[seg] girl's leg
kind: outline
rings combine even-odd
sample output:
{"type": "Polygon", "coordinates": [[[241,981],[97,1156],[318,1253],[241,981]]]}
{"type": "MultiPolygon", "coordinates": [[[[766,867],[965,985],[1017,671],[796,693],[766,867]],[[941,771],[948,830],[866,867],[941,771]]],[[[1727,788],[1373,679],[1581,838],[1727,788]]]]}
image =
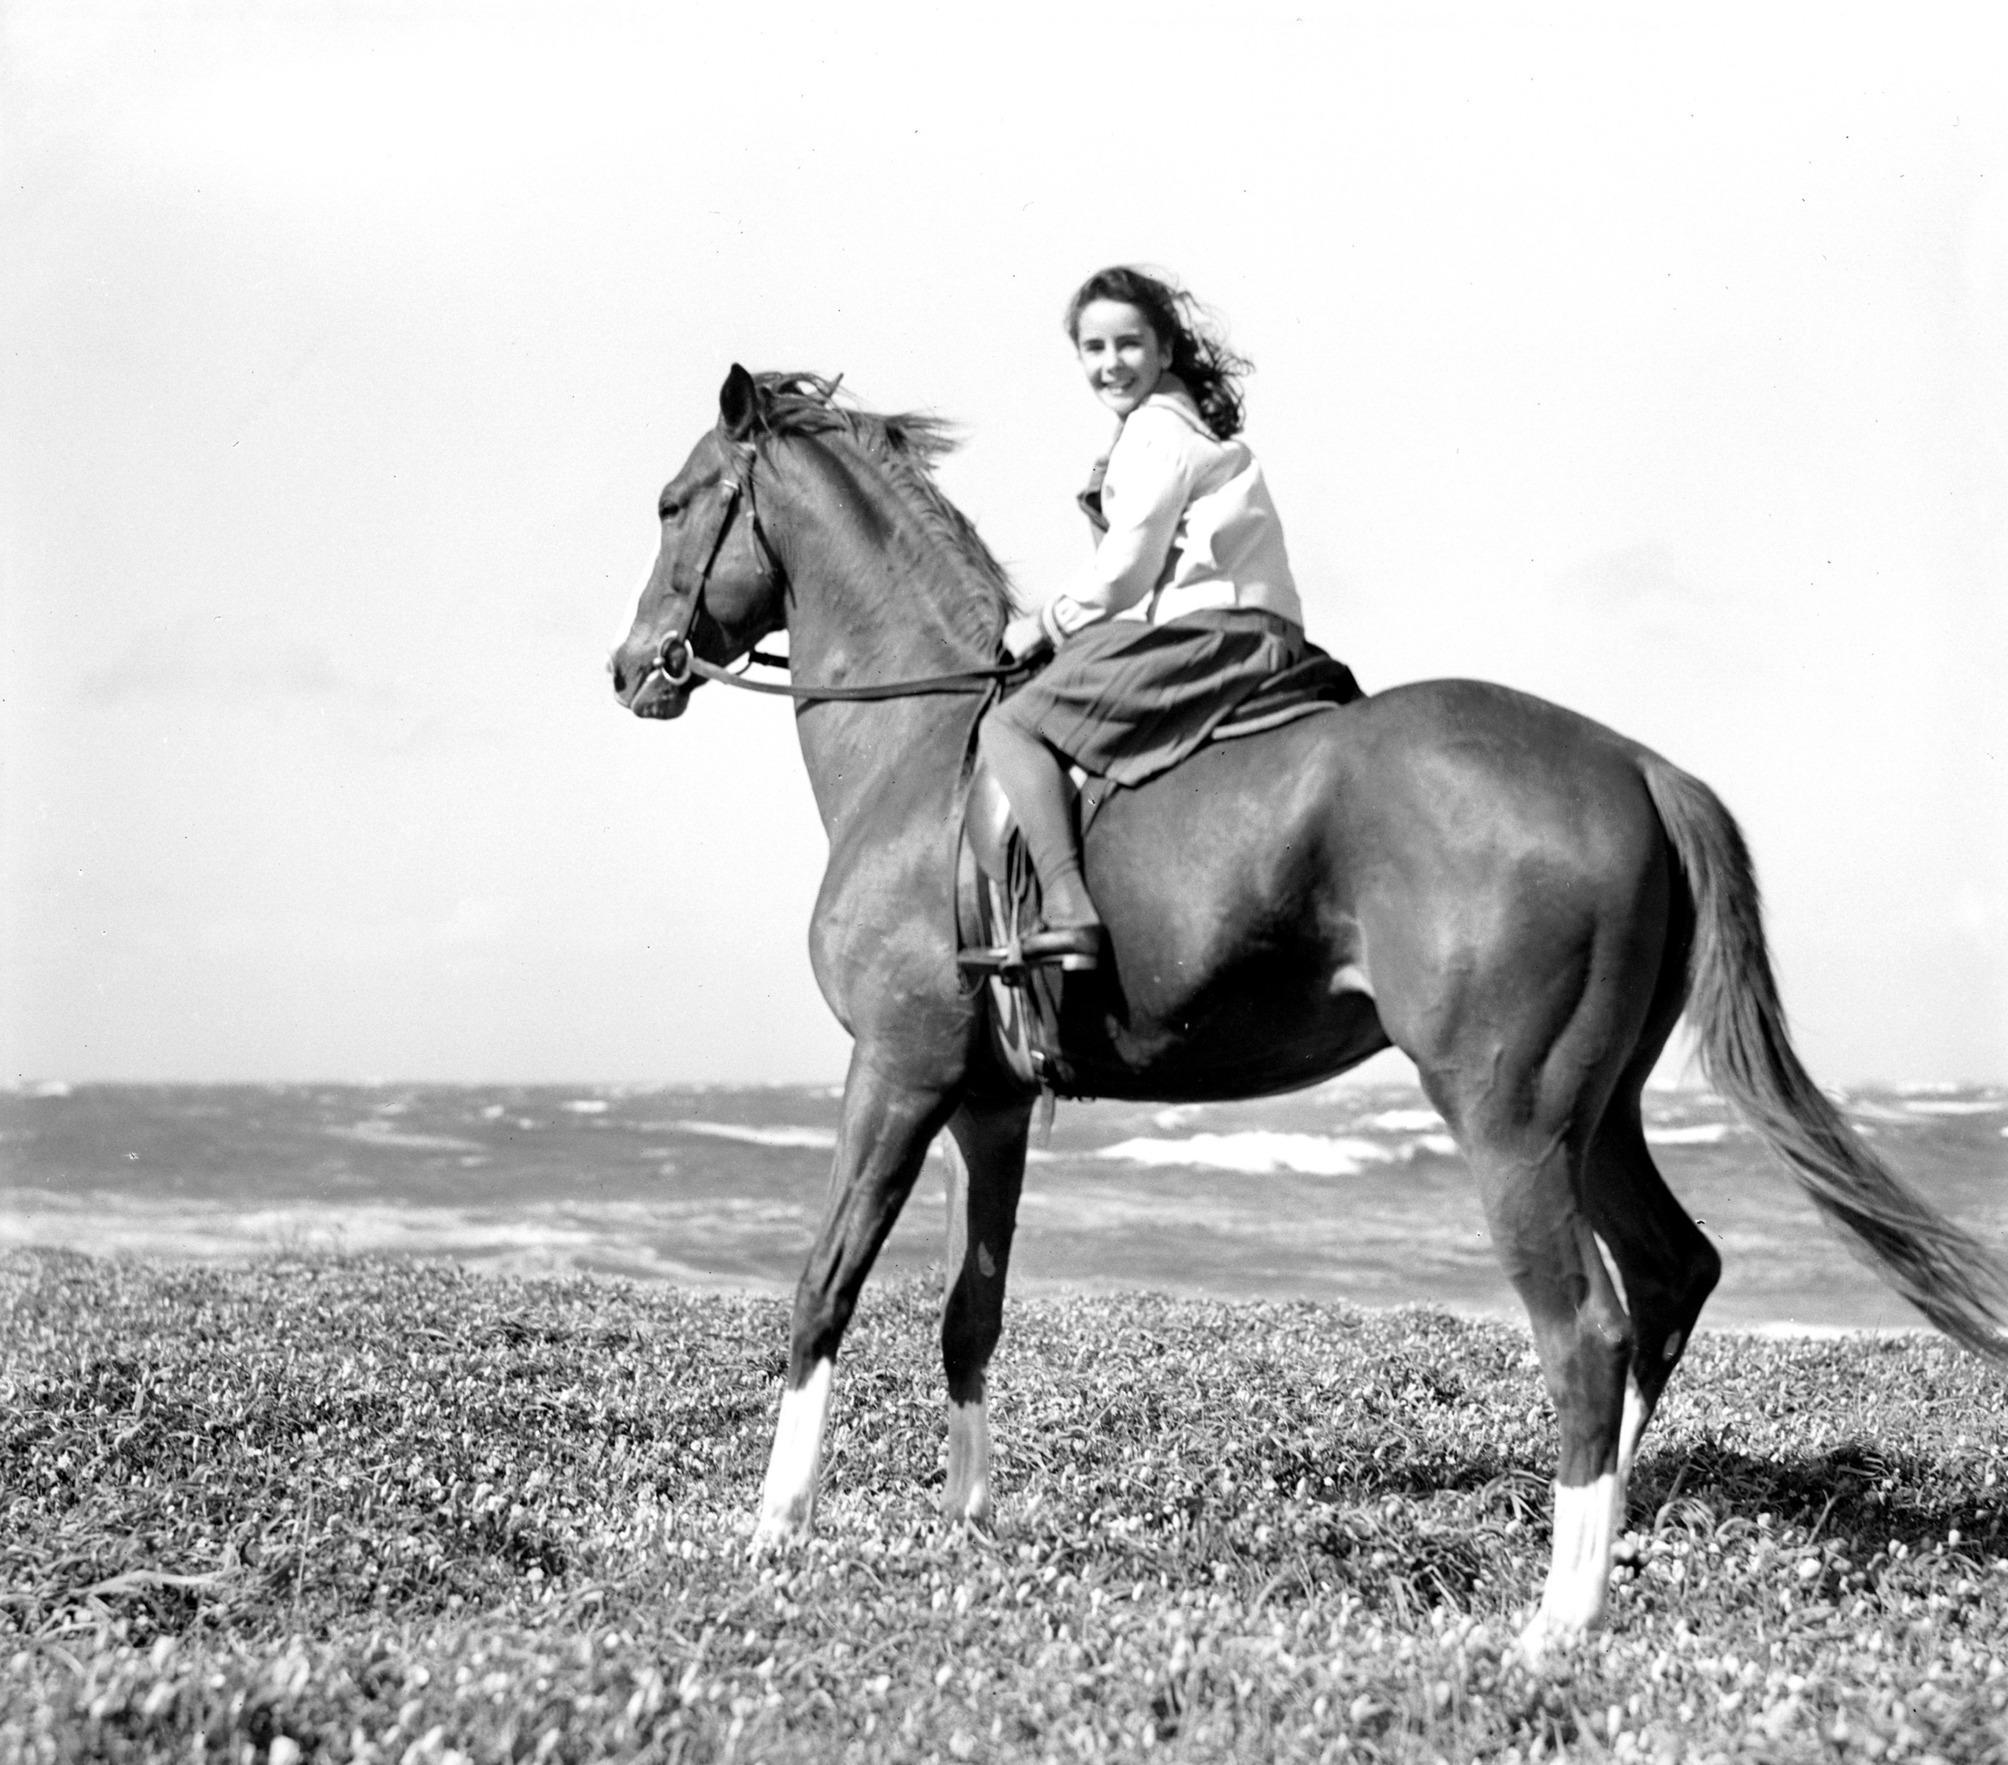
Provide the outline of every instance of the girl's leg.
{"type": "Polygon", "coordinates": [[[1036,958],[1048,943],[1054,955],[1094,954],[1102,923],[1084,882],[1073,811],[1060,758],[1040,739],[994,713],[984,719],[979,736],[982,755],[1003,788],[1024,837],[1041,885],[1046,933],[1026,940],[1026,955],[1036,958]]]}

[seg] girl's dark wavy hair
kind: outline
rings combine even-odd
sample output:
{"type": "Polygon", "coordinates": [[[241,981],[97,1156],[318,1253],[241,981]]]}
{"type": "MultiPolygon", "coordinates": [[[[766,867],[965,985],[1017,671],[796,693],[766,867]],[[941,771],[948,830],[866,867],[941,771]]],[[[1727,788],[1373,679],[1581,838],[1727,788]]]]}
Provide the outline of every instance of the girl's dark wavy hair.
{"type": "Polygon", "coordinates": [[[1170,369],[1193,394],[1202,418],[1216,438],[1225,441],[1240,431],[1245,420],[1239,379],[1252,370],[1252,363],[1229,348],[1216,320],[1190,295],[1169,279],[1132,266],[1115,266],[1096,272],[1083,283],[1067,304],[1064,324],[1070,338],[1078,344],[1079,319],[1086,306],[1097,300],[1121,301],[1140,310],[1161,342],[1171,345],[1170,369]]]}

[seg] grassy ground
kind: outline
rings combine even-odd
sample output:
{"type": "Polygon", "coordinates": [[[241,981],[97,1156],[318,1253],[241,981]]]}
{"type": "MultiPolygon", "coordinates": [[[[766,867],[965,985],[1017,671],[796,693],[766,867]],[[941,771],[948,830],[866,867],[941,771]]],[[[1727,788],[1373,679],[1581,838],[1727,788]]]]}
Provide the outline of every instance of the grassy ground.
{"type": "Polygon", "coordinates": [[[577,1280],[520,1283],[405,1262],[283,1262],[233,1269],[0,1256],[0,1758],[198,1758],[212,1760],[735,1759],[1490,1758],[2008,1759],[2008,1549],[2000,1475],[2008,1415],[2001,1376],[1930,1339],[1791,1342],[1703,1336],[1649,1438],[1633,1496],[1642,1561],[1617,1579],[1610,1629],[1547,1674],[1526,1673],[1503,1650],[1545,1567],[1552,1424],[1523,1331],[1432,1314],[1116,1297],[1017,1302],[996,1373],[1001,1525],[983,1536],[937,1522],[943,1434],[932,1295],[921,1283],[871,1289],[841,1366],[820,1538],[790,1560],[754,1566],[744,1550],[782,1367],[783,1306],[577,1280]]]}

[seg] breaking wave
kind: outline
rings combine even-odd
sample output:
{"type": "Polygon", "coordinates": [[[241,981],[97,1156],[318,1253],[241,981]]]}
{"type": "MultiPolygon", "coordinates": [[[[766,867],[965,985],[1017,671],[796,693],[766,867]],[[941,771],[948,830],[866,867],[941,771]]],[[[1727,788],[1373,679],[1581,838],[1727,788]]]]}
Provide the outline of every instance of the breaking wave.
{"type": "Polygon", "coordinates": [[[771,1148],[831,1150],[837,1142],[834,1129],[808,1126],[757,1126],[749,1124],[690,1120],[679,1120],[661,1125],[676,1131],[771,1148]]]}
{"type": "Polygon", "coordinates": [[[1225,1133],[1202,1133],[1179,1139],[1136,1137],[1097,1150],[1093,1157],[1147,1165],[1218,1169],[1253,1175],[1288,1173],[1339,1178],[1357,1175],[1373,1167],[1406,1161],[1420,1152],[1449,1157],[1456,1155],[1455,1143],[1448,1134],[1424,1134],[1404,1144],[1389,1145],[1364,1139],[1270,1130],[1249,1130],[1225,1133]]]}

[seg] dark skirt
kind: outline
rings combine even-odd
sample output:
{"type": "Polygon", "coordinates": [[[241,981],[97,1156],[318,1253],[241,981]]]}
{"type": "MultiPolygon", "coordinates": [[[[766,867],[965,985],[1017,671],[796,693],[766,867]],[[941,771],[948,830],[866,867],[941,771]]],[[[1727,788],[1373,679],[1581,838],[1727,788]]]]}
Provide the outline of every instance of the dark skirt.
{"type": "Polygon", "coordinates": [[[1086,628],[1065,641],[1045,668],[988,714],[1040,739],[1061,756],[1091,774],[1131,787],[1166,771],[1203,744],[1223,720],[1274,675],[1303,661],[1307,648],[1303,628],[1277,615],[1251,608],[1192,612],[1159,625],[1114,619],[1086,628]]]}

